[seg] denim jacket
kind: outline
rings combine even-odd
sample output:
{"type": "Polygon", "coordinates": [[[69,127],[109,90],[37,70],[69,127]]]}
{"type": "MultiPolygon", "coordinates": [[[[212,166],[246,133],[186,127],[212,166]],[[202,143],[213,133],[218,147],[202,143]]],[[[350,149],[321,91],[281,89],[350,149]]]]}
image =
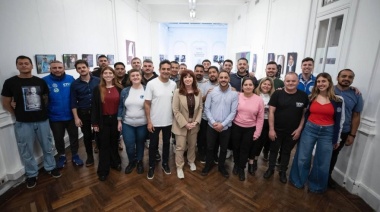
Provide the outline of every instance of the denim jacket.
{"type": "MultiPolygon", "coordinates": [[[[117,120],[123,120],[123,116],[124,117],[126,112],[126,108],[124,104],[126,99],[128,98],[129,94],[129,93],[131,86],[129,86],[125,88],[121,91],[120,98],[120,100],[118,109],[117,120]]],[[[144,90],[147,88],[145,87],[147,86],[143,85],[144,90]]]]}
{"type": "MultiPolygon", "coordinates": [[[[345,122],[345,109],[343,97],[336,95],[343,101],[337,102],[331,99],[330,100],[333,106],[334,110],[334,130],[332,142],[333,145],[337,143],[340,143],[339,138],[340,140],[340,135],[342,131],[344,120],[345,122]]],[[[305,118],[304,127],[306,123],[310,114],[310,109],[311,103],[310,103],[305,114],[305,118]]]]}

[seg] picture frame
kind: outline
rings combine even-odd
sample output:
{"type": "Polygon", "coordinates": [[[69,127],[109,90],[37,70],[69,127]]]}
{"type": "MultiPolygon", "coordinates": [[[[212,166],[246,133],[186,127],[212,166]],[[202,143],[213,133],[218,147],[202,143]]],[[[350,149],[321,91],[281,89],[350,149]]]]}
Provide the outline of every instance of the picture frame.
{"type": "Polygon", "coordinates": [[[36,54],[35,56],[37,71],[38,75],[39,74],[49,73],[50,66],[50,62],[56,60],[56,55],[54,54],[36,54]]]}
{"type": "Polygon", "coordinates": [[[63,63],[66,70],[75,69],[75,63],[77,60],[78,59],[77,54],[63,54],[63,63]]]}
{"type": "Polygon", "coordinates": [[[108,56],[107,54],[107,60],[108,58],[109,65],[114,65],[114,55],[109,54],[108,56]]]}
{"type": "Polygon", "coordinates": [[[87,62],[89,66],[89,67],[93,67],[93,63],[94,65],[93,60],[93,54],[82,54],[82,60],[88,61],[87,62]]]}

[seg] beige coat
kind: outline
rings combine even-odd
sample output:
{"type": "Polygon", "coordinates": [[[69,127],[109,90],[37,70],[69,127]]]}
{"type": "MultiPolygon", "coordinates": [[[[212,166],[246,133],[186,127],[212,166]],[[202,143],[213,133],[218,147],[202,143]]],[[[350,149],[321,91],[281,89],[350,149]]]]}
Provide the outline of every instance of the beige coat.
{"type": "MultiPolygon", "coordinates": [[[[175,135],[179,135],[186,136],[188,132],[188,131],[185,127],[188,122],[189,117],[189,113],[188,109],[187,100],[186,96],[184,95],[179,94],[179,89],[176,89],[174,92],[172,104],[172,108],[174,116],[172,127],[172,131],[175,135]]],[[[195,95],[194,94],[195,102],[193,121],[194,123],[194,121],[198,123],[196,127],[191,130],[191,134],[196,133],[199,131],[199,125],[201,121],[203,105],[201,91],[197,96],[195,95]]]]}

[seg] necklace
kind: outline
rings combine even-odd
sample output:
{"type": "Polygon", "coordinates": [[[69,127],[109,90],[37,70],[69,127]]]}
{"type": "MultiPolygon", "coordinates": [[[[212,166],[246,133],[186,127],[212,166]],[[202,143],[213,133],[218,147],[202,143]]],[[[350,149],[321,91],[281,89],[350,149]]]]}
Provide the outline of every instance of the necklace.
{"type": "Polygon", "coordinates": [[[112,87],[106,87],[108,91],[108,93],[111,93],[111,89],[115,86],[110,86],[112,87]]]}

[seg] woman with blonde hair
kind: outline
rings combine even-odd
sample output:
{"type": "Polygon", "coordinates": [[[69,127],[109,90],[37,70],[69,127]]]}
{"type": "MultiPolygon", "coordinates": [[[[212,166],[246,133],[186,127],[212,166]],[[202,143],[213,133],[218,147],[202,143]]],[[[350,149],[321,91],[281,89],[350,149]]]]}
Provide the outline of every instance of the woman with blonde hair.
{"type": "Polygon", "coordinates": [[[250,151],[248,167],[248,173],[252,174],[253,175],[257,169],[257,161],[262,149],[267,142],[270,142],[269,136],[269,126],[268,119],[269,107],[268,103],[270,99],[270,96],[273,94],[274,90],[274,82],[271,77],[266,77],[261,79],[259,84],[256,90],[255,89],[255,94],[259,95],[263,100],[264,102],[264,121],[263,126],[260,137],[255,141],[251,147],[250,151]]]}
{"type": "Polygon", "coordinates": [[[99,140],[98,144],[99,152],[99,161],[97,173],[100,181],[105,181],[109,173],[110,167],[120,172],[121,168],[121,160],[118,151],[118,140],[119,136],[117,116],[120,94],[122,87],[117,81],[114,69],[110,67],[106,67],[101,71],[100,78],[100,83],[98,87],[94,89],[93,94],[91,116],[91,120],[92,126],[95,132],[98,132],[99,140]]]}
{"type": "Polygon", "coordinates": [[[307,180],[309,189],[310,192],[319,193],[325,192],[328,184],[329,170],[333,147],[339,145],[339,138],[345,118],[344,111],[344,102],[342,97],[335,95],[331,76],[327,73],[320,73],[316,78],[315,85],[309,97],[310,103],[305,114],[305,123],[293,162],[290,174],[290,181],[296,188],[303,188],[307,180]],[[312,168],[310,169],[311,165],[312,153],[315,145],[316,145],[312,168]]]}
{"type": "Polygon", "coordinates": [[[191,172],[196,170],[195,159],[195,150],[197,139],[197,134],[199,130],[199,125],[201,120],[203,104],[202,103],[202,95],[200,91],[197,87],[197,80],[192,70],[184,70],[181,74],[179,88],[174,91],[172,106],[174,117],[172,127],[172,131],[175,135],[176,139],[176,149],[175,160],[177,168],[177,175],[180,179],[184,178],[183,168],[184,164],[184,152],[187,148],[187,157],[191,172]]]}

